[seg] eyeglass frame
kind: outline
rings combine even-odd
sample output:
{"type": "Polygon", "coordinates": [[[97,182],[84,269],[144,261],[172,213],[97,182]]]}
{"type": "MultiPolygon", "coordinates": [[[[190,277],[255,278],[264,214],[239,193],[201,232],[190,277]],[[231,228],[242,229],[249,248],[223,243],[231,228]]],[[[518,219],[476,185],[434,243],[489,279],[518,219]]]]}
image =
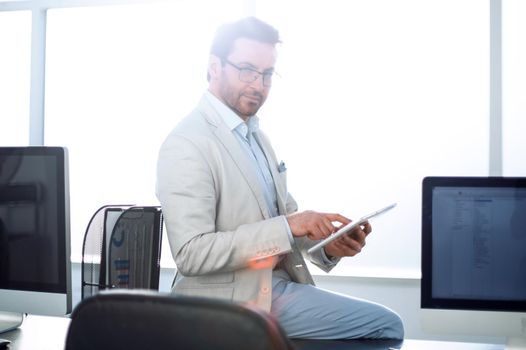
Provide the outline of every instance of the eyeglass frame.
{"type": "Polygon", "coordinates": [[[247,83],[254,83],[261,75],[262,79],[263,86],[267,87],[271,87],[272,83],[272,79],[274,75],[280,75],[272,69],[272,71],[265,72],[261,72],[253,68],[249,67],[240,67],[232,62],[225,58],[222,58],[221,61],[230,65],[235,68],[239,71],[238,79],[242,82],[247,83]],[[245,72],[246,75],[250,71],[252,79],[242,79],[242,74],[245,72]]]}

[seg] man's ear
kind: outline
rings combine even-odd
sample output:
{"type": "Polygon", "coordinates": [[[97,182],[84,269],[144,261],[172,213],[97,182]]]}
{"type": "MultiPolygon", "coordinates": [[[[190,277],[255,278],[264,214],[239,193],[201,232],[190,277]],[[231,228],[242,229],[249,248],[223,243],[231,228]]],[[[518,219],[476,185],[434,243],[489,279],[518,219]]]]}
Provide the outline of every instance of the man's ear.
{"type": "Polygon", "coordinates": [[[208,68],[208,73],[210,77],[210,80],[216,80],[220,76],[222,69],[222,64],[221,60],[218,56],[214,55],[210,55],[209,57],[208,68]]]}

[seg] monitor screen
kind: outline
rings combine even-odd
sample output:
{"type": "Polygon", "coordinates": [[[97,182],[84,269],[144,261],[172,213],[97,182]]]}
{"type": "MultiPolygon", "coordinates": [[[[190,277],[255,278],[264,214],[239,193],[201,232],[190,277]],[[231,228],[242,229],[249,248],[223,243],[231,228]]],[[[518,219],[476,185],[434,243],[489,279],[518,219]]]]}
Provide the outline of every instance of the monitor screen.
{"type": "Polygon", "coordinates": [[[69,196],[67,151],[60,147],[0,147],[0,311],[59,315],[71,312],[70,248],[69,243],[69,196]]]}
{"type": "MultiPolygon", "coordinates": [[[[526,178],[482,177],[427,177],[423,182],[422,223],[422,263],[421,306],[426,309],[465,310],[493,311],[485,314],[473,314],[458,328],[469,334],[473,333],[467,328],[479,317],[490,325],[487,329],[479,325],[478,331],[495,336],[508,336],[512,334],[521,337],[526,335],[523,325],[526,308],[526,178]],[[499,326],[505,314],[497,311],[507,312],[516,318],[508,318],[507,328],[499,334],[499,326]]],[[[457,324],[453,318],[459,319],[458,314],[450,313],[452,320],[441,323],[457,324]]]]}
{"type": "Polygon", "coordinates": [[[423,255],[426,259],[422,268],[427,272],[423,276],[424,292],[422,301],[424,305],[438,307],[507,310],[519,310],[526,311],[526,179],[482,178],[427,178],[425,187],[423,233],[423,255]]]}

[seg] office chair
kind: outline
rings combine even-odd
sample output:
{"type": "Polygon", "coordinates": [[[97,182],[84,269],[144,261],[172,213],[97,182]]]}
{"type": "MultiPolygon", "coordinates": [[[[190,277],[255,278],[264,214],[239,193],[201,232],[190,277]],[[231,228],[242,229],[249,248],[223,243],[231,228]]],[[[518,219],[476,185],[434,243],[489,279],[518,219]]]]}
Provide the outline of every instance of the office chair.
{"type": "Polygon", "coordinates": [[[66,350],[140,350],[148,349],[165,350],[200,350],[204,349],[225,350],[289,350],[293,348],[279,324],[268,314],[263,311],[238,304],[214,299],[180,296],[144,290],[113,290],[99,293],[80,302],[71,315],[71,320],[66,339],[66,350]]]}
{"type": "Polygon", "coordinates": [[[110,205],[101,207],[92,217],[88,225],[84,239],[83,246],[81,275],[82,281],[82,299],[94,295],[101,290],[114,288],[137,289],[151,289],[158,290],[159,286],[160,262],[163,220],[161,208],[156,206],[142,207],[127,205],[110,205]]]}

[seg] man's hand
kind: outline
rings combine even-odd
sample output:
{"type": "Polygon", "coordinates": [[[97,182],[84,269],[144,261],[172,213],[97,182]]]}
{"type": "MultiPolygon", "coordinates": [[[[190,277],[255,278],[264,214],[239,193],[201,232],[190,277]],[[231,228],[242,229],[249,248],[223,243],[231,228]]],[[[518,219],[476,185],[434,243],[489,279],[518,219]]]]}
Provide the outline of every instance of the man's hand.
{"type": "Polygon", "coordinates": [[[369,222],[366,222],[362,225],[357,227],[348,233],[343,235],[337,239],[331,242],[324,247],[326,255],[329,257],[337,257],[354,256],[360,252],[365,245],[366,236],[373,230],[369,222]]]}
{"type": "Polygon", "coordinates": [[[313,211],[303,211],[305,212],[295,213],[287,216],[287,218],[292,234],[298,237],[306,235],[309,239],[314,240],[322,239],[328,236],[332,233],[336,231],[338,227],[334,226],[333,222],[338,222],[344,225],[348,224],[351,220],[339,214],[329,213],[320,213],[313,211]]]}

